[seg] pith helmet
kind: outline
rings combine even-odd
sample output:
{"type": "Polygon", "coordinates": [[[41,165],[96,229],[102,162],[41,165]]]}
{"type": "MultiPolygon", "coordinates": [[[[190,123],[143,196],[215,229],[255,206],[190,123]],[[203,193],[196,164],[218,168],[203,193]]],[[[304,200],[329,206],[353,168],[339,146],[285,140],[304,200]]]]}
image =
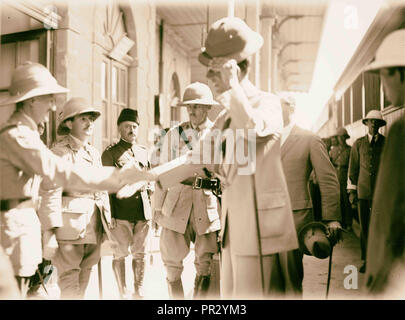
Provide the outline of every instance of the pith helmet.
{"type": "Polygon", "coordinates": [[[316,257],[320,259],[324,259],[328,257],[330,253],[332,245],[328,238],[328,229],[326,225],[320,222],[311,222],[302,227],[299,232],[298,237],[300,247],[303,252],[308,255],[316,257]]]}
{"type": "Polygon", "coordinates": [[[213,99],[213,95],[209,87],[204,84],[199,82],[195,82],[187,86],[183,95],[183,101],[178,104],[178,106],[185,106],[193,104],[210,105],[219,105],[219,103],[213,99]]]}
{"type": "Polygon", "coordinates": [[[0,102],[0,106],[11,104],[23,101],[33,97],[44,95],[52,94],[65,93],[69,91],[68,89],[63,87],[58,84],[55,78],[54,78],[46,67],[38,63],[27,61],[15,69],[13,73],[10,87],[8,88],[9,96],[4,100],[0,102]]]}
{"type": "Polygon", "coordinates": [[[70,131],[68,127],[66,127],[65,121],[68,119],[80,114],[87,113],[93,113],[96,120],[101,114],[97,108],[90,106],[86,99],[78,97],[75,97],[68,100],[64,105],[60,114],[59,119],[59,125],[57,131],[58,135],[67,135],[70,131]]]}
{"type": "Polygon", "coordinates": [[[382,114],[380,111],[376,110],[372,110],[368,112],[365,118],[362,119],[363,124],[366,124],[366,120],[372,119],[374,120],[378,120],[382,126],[386,125],[386,121],[383,119],[382,114]]]}
{"type": "Polygon", "coordinates": [[[378,71],[378,69],[399,66],[405,66],[405,29],[400,29],[393,32],[386,36],[380,45],[376,52],[374,61],[367,66],[365,70],[374,70],[378,71]]]}
{"type": "Polygon", "coordinates": [[[350,138],[350,136],[347,131],[344,127],[341,127],[337,129],[335,136],[343,136],[347,138],[350,138]]]}
{"type": "Polygon", "coordinates": [[[252,30],[242,19],[235,17],[225,17],[213,23],[210,28],[205,42],[205,46],[200,54],[198,58],[203,65],[208,66],[210,60],[215,57],[222,57],[231,59],[235,59],[238,63],[255,53],[260,49],[263,44],[263,37],[258,33],[252,30]]]}

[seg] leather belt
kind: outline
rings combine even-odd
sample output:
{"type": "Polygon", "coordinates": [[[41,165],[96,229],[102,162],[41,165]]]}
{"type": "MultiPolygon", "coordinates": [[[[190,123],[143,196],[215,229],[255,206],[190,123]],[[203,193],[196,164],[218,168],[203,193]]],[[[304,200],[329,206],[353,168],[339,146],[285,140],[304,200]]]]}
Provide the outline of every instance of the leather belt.
{"type": "Polygon", "coordinates": [[[182,182],[182,184],[189,185],[193,187],[193,189],[207,189],[211,190],[216,189],[219,187],[219,183],[218,179],[212,179],[204,178],[197,176],[193,181],[189,180],[186,180],[182,182]]]}
{"type": "Polygon", "coordinates": [[[1,211],[7,211],[12,209],[18,206],[20,203],[31,200],[33,198],[29,197],[25,197],[27,198],[11,199],[4,199],[0,200],[0,203],[1,211]]]}

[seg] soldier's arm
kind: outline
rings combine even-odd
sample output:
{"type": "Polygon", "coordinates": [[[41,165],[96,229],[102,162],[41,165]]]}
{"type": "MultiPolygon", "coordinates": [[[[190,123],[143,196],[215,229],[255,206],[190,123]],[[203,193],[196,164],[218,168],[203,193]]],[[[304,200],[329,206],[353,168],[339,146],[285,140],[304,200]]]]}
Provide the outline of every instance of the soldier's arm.
{"type": "Polygon", "coordinates": [[[235,127],[240,129],[251,130],[255,133],[255,139],[264,140],[277,137],[278,139],[281,134],[283,126],[282,113],[280,99],[274,95],[258,93],[259,95],[262,94],[254,105],[248,99],[244,91],[240,85],[236,85],[223,95],[230,94],[230,97],[224,100],[229,100],[229,104],[228,108],[230,116],[235,127]]]}
{"type": "Polygon", "coordinates": [[[55,186],[61,186],[67,189],[82,191],[107,190],[113,192],[117,191],[128,183],[133,183],[140,180],[150,180],[154,178],[151,174],[137,170],[133,168],[123,171],[110,167],[97,168],[89,165],[74,165],[62,159],[51,152],[44,144],[37,133],[27,128],[22,126],[12,129],[2,134],[1,143],[7,146],[8,154],[9,159],[19,168],[25,172],[31,174],[37,174],[55,184],[55,186]]]}

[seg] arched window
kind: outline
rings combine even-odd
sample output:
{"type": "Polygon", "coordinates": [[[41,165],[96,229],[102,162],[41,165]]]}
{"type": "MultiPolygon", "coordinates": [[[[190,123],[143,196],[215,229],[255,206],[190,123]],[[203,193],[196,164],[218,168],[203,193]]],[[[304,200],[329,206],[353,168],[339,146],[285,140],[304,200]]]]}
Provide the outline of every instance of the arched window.
{"type": "Polygon", "coordinates": [[[124,14],[115,1],[110,1],[106,7],[106,16],[104,24],[105,35],[104,49],[105,49],[101,65],[101,97],[102,103],[103,131],[102,137],[103,143],[103,148],[118,139],[118,132],[116,126],[117,119],[122,109],[128,107],[128,101],[129,97],[128,90],[128,68],[133,59],[127,54],[134,44],[134,41],[129,38],[124,20],[124,14]]]}

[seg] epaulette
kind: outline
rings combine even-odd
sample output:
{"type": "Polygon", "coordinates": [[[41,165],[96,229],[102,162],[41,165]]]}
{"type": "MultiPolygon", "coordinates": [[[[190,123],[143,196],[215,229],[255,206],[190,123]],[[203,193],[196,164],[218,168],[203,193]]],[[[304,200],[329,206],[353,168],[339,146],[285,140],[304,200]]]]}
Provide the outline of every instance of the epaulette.
{"type": "Polygon", "coordinates": [[[118,144],[118,142],[115,142],[111,144],[106,147],[105,150],[106,151],[110,150],[112,148],[118,144]]]}

